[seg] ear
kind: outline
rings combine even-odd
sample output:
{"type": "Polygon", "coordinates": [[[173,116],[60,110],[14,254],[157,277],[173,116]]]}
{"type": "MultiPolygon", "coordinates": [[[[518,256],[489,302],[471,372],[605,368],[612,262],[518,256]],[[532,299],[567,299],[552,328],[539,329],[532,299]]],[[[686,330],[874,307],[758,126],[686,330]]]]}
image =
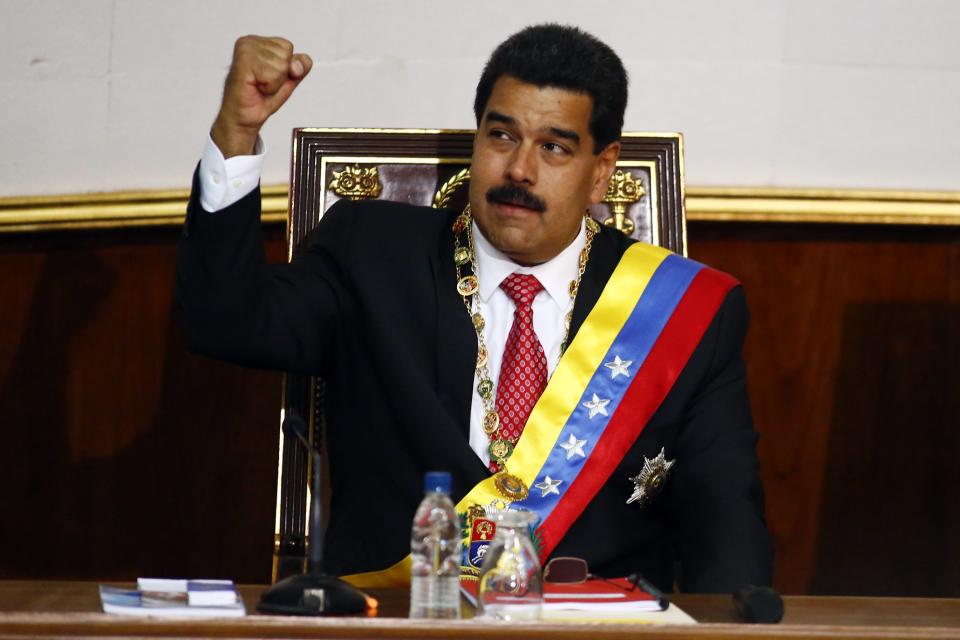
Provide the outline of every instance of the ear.
{"type": "Polygon", "coordinates": [[[606,194],[608,187],[610,178],[615,170],[617,161],[621,150],[621,145],[619,140],[611,143],[606,147],[597,155],[594,176],[594,180],[591,192],[590,199],[591,203],[596,204],[602,201],[606,194]]]}

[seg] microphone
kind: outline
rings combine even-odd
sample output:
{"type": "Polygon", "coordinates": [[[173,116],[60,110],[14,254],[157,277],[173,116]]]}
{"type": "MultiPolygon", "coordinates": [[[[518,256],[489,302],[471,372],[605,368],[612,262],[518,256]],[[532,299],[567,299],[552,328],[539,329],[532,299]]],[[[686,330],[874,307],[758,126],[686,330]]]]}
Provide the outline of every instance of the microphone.
{"type": "Polygon", "coordinates": [[[654,585],[644,578],[642,574],[638,573],[631,573],[626,579],[628,582],[645,591],[657,601],[660,609],[666,611],[669,607],[669,601],[665,594],[654,585]]]}
{"type": "Polygon", "coordinates": [[[320,497],[320,483],[322,460],[318,451],[309,444],[306,435],[306,426],[301,418],[291,413],[282,422],[284,436],[298,439],[312,456],[310,520],[310,539],[306,574],[291,576],[278,582],[263,593],[257,608],[259,612],[286,615],[320,616],[364,613],[367,608],[367,598],[362,592],[336,577],[324,574],[322,553],[323,539],[320,497]]]}
{"type": "Polygon", "coordinates": [[[772,624],[778,623],[782,620],[784,613],[784,606],[781,596],[772,588],[764,586],[744,585],[733,594],[734,605],[744,622],[772,624]]]}

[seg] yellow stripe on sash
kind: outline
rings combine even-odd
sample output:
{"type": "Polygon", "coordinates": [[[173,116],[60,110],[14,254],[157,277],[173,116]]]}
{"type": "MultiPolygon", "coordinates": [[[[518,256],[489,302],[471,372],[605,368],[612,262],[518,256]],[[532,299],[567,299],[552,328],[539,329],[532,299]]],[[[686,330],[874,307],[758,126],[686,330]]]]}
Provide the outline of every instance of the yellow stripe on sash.
{"type": "Polygon", "coordinates": [[[528,487],[532,486],[539,472],[591,379],[602,364],[602,360],[629,317],[654,273],[670,252],[662,248],[635,242],[624,254],[597,302],[557,366],[528,420],[508,464],[509,471],[521,478],[528,487]]]}
{"type": "Polygon", "coordinates": [[[342,579],[358,588],[372,588],[405,586],[410,584],[411,562],[411,557],[409,554],[399,562],[384,570],[342,576],[342,579]]]}
{"type": "MultiPolygon", "coordinates": [[[[521,479],[527,487],[531,487],[584,391],[657,269],[671,251],[643,243],[635,243],[630,246],[621,258],[597,302],[559,362],[546,387],[531,413],[507,465],[508,471],[521,479]]],[[[350,583],[362,588],[408,585],[410,576],[410,555],[386,570],[355,574],[343,577],[350,583]]],[[[456,506],[457,513],[464,513],[473,505],[487,506],[495,502],[509,502],[496,490],[492,476],[477,484],[456,506]]]]}

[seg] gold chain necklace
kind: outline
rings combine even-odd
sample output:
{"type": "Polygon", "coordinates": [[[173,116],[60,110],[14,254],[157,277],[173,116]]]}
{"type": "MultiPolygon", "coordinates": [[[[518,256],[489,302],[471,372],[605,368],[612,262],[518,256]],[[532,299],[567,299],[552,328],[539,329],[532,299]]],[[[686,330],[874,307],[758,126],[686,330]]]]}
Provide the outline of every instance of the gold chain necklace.
{"type": "MultiPolygon", "coordinates": [[[[494,477],[495,486],[504,497],[513,500],[522,500],[528,495],[528,489],[521,479],[507,471],[506,463],[513,451],[515,443],[503,437],[496,437],[500,426],[500,418],[495,406],[494,387],[488,370],[488,353],[483,335],[485,320],[479,310],[480,306],[478,298],[474,309],[474,301],[480,287],[476,267],[476,252],[473,238],[471,209],[469,203],[453,223],[454,241],[454,261],[457,281],[456,288],[464,303],[477,335],[478,345],[475,379],[479,380],[477,390],[483,404],[484,413],[482,427],[490,442],[488,449],[491,458],[501,469],[494,477]],[[468,264],[472,273],[463,276],[461,271],[468,264]],[[461,236],[466,233],[466,247],[461,242],[461,236]]],[[[584,246],[580,253],[577,276],[570,283],[568,291],[571,301],[575,303],[581,280],[587,264],[593,239],[599,228],[599,223],[586,215],[586,238],[584,246]]],[[[561,356],[566,349],[572,316],[572,309],[566,314],[564,339],[561,345],[561,356]]]]}

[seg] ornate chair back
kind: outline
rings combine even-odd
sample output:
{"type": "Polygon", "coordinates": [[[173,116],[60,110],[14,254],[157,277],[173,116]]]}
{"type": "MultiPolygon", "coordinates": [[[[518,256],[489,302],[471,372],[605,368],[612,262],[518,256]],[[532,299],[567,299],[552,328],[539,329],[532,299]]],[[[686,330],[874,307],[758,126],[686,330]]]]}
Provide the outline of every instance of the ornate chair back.
{"type": "MultiPolygon", "coordinates": [[[[434,207],[463,208],[467,201],[473,130],[294,129],[289,211],[287,229],[288,260],[293,258],[304,245],[307,236],[328,208],[340,198],[378,198],[434,207]]],[[[592,208],[590,215],[634,238],[686,254],[682,140],[681,134],[632,132],[623,134],[621,158],[603,203],[592,208]]],[[[309,458],[297,440],[284,439],[281,432],[277,520],[275,536],[274,580],[303,571],[307,538],[309,458]]],[[[289,374],[284,377],[283,411],[301,416],[310,427],[311,440],[319,446],[323,443],[325,387],[321,379],[289,374]]]]}

